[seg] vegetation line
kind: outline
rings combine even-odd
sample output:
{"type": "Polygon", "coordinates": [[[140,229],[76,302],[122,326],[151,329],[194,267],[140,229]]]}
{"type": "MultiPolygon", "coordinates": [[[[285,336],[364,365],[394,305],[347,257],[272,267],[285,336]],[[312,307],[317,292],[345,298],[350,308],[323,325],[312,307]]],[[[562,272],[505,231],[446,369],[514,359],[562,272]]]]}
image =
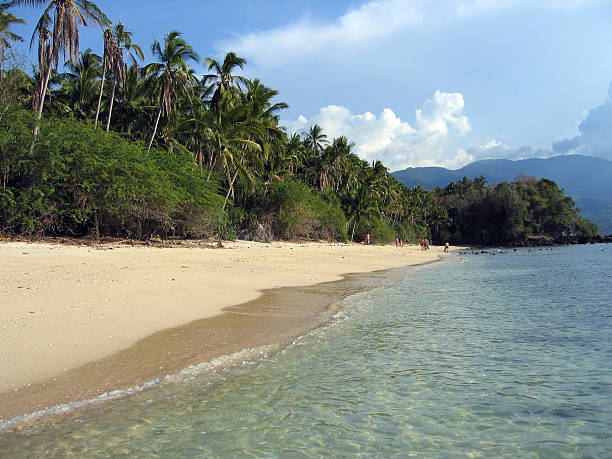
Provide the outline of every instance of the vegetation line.
{"type": "Polygon", "coordinates": [[[264,240],[295,239],[362,240],[367,232],[375,243],[388,243],[397,237],[410,241],[426,237],[435,242],[494,244],[522,241],[529,237],[546,235],[569,240],[594,237],[598,232],[596,225],[578,216],[573,200],[549,180],[524,178],[512,184],[504,183],[491,187],[481,178],[460,181],[432,191],[401,185],[378,160],[370,164],[355,155],[351,141],[343,136],[329,140],[319,125],[312,126],[308,132],[291,134],[280,124],[279,113],[289,106],[276,100],[278,93],[257,79],[249,80],[239,74],[247,61],[230,51],[221,62],[209,57],[203,61],[209,73],[199,77],[189,65],[202,59],[178,31],[170,31],[161,42],[155,40],[151,48],[154,62],[139,66],[145,54],[122,23],[113,24],[93,2],[81,0],[17,0],[0,5],[0,232],[11,235],[92,235],[146,239],[154,236],[244,238],[264,240]],[[22,39],[9,29],[21,20],[7,12],[14,5],[43,6],[43,14],[34,29],[32,44],[38,43],[38,66],[27,74],[10,52],[12,42],[22,39]],[[101,26],[103,57],[79,48],[79,28],[86,25],[101,26]],[[106,120],[104,131],[98,127],[100,120],[106,120]],[[66,61],[59,72],[60,55],[66,61]]]}

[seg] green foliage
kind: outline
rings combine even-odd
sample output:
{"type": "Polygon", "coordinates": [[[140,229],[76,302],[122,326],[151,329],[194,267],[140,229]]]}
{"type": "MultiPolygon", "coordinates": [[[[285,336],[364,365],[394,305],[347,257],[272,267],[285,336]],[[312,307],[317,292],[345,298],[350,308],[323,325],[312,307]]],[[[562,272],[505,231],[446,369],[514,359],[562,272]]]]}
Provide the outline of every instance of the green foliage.
{"type": "MultiPolygon", "coordinates": [[[[330,139],[317,124],[305,133],[288,136],[278,113],[288,105],[274,100],[278,93],[257,79],[250,80],[238,74],[247,62],[230,51],[223,61],[205,60],[210,73],[199,78],[187,62],[198,60],[197,52],[175,31],[152,47],[156,61],[141,68],[125,66],[124,57],[140,50],[120,23],[106,30],[103,58],[86,51],[77,57],[78,28],[69,29],[62,45],[70,58],[69,73],[55,72],[60,49],[51,46],[52,33],[60,24],[45,13],[37,25],[39,57],[38,68],[31,76],[15,68],[0,72],[0,186],[0,231],[15,234],[97,234],[143,238],[162,236],[235,238],[237,231],[242,237],[269,240],[273,238],[292,239],[362,240],[367,232],[375,243],[390,243],[397,236],[412,243],[426,236],[434,242],[496,244],[516,241],[543,234],[565,239],[590,237],[598,232],[597,226],[578,217],[573,200],[549,180],[523,179],[489,188],[483,176],[472,181],[466,178],[431,192],[418,187],[409,189],[397,181],[380,161],[368,163],[353,153],[353,144],[345,137],[330,139]],[[108,134],[82,121],[106,119],[108,134]],[[42,121],[20,108],[44,108],[42,121]],[[32,136],[33,126],[41,132],[32,136]]],[[[85,8],[97,23],[110,27],[102,13],[90,1],[85,8]]],[[[54,2],[54,7],[65,8],[68,3],[54,2]]]]}
{"type": "Polygon", "coordinates": [[[270,187],[267,201],[264,212],[270,215],[275,236],[288,240],[301,239],[318,239],[346,241],[348,237],[346,231],[346,220],[337,200],[330,201],[328,196],[315,192],[299,182],[289,181],[274,182],[270,187]]]}
{"type": "MultiPolygon", "coordinates": [[[[407,224],[395,224],[393,227],[394,233],[404,241],[407,243],[416,243],[421,240],[424,236],[429,235],[429,231],[422,225],[405,223],[407,224]]],[[[445,240],[449,240],[451,238],[447,237],[445,240]]]]}
{"type": "Polygon", "coordinates": [[[482,180],[477,178],[473,183],[464,177],[463,181],[448,185],[444,190],[436,190],[438,201],[438,207],[446,208],[447,214],[453,218],[440,222],[433,236],[434,241],[441,242],[448,240],[454,243],[501,244],[524,240],[531,236],[549,236],[564,240],[587,238],[595,236],[598,232],[597,226],[591,222],[581,218],[578,214],[573,200],[564,194],[557,184],[547,179],[534,179],[510,183],[500,183],[494,188],[483,187],[482,180]]]}
{"type": "MultiPolygon", "coordinates": [[[[358,226],[357,234],[361,235],[369,232],[371,236],[371,239],[374,244],[385,244],[392,243],[395,239],[396,235],[396,231],[392,228],[384,221],[377,217],[373,217],[368,220],[367,225],[365,222],[358,226]]],[[[357,240],[363,239],[363,237],[359,239],[357,240]]]]}
{"type": "Polygon", "coordinates": [[[58,234],[81,235],[93,233],[142,238],[173,235],[196,237],[222,235],[231,237],[233,233],[222,207],[223,198],[215,192],[214,182],[207,182],[188,154],[177,151],[172,152],[157,150],[147,154],[142,145],[128,142],[116,134],[102,131],[70,119],[51,119],[42,123],[39,139],[30,155],[28,146],[31,141],[30,118],[29,113],[16,113],[9,122],[7,117],[0,121],[0,160],[4,170],[8,170],[0,208],[0,227],[3,231],[18,234],[58,234]]]}

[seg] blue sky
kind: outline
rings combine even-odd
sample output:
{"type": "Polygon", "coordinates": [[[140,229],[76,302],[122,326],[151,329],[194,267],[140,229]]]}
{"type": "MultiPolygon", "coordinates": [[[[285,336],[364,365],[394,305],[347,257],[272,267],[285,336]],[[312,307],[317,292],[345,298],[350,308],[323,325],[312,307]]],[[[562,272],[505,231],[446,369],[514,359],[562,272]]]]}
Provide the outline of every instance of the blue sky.
{"type": "MultiPolygon", "coordinates": [[[[113,21],[120,19],[134,34],[134,40],[148,50],[153,39],[161,40],[168,31],[177,28],[202,56],[220,57],[230,49],[248,60],[247,76],[260,78],[265,84],[280,91],[280,98],[291,106],[282,114],[283,122],[290,130],[303,130],[317,121],[331,137],[347,134],[359,155],[368,160],[380,159],[394,171],[409,166],[436,165],[457,168],[473,160],[496,157],[519,158],[568,153],[581,153],[612,159],[612,94],[607,94],[612,77],[612,3],[608,0],[403,0],[358,1],[230,0],[224,2],[140,0],[101,0],[96,2],[113,21]]],[[[28,39],[41,10],[33,8],[17,8],[12,13],[29,21],[27,26],[14,29],[28,39]]],[[[99,29],[82,30],[81,48],[102,49],[99,29]]]]}

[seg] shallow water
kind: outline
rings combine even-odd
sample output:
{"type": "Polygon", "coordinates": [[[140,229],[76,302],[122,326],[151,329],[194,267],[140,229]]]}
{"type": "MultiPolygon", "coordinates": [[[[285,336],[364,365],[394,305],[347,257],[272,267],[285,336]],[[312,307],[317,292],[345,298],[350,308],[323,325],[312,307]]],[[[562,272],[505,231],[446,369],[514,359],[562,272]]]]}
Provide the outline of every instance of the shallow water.
{"type": "Polygon", "coordinates": [[[0,433],[0,455],[11,457],[332,457],[456,457],[612,457],[612,245],[595,245],[519,251],[496,255],[461,255],[462,261],[450,255],[446,262],[406,269],[373,291],[357,294],[345,300],[345,307],[334,322],[287,345],[253,353],[239,364],[192,376],[82,413],[59,424],[20,433],[0,433]]]}

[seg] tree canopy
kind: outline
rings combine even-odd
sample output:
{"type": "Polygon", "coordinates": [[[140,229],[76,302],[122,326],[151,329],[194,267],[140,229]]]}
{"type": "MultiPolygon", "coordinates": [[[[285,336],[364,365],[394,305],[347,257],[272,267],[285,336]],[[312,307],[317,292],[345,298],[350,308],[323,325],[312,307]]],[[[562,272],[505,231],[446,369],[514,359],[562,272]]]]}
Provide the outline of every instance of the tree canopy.
{"type": "MultiPolygon", "coordinates": [[[[397,181],[380,161],[370,163],[358,157],[347,137],[330,138],[318,124],[303,133],[290,133],[281,125],[280,114],[288,105],[278,99],[279,93],[256,78],[248,79],[241,74],[247,61],[230,51],[222,60],[206,58],[203,62],[208,73],[201,76],[191,67],[202,59],[177,30],[151,45],[154,61],[139,67],[143,54],[140,46],[132,42],[128,29],[121,23],[112,25],[96,5],[84,0],[13,2],[45,7],[32,39],[38,42],[39,67],[29,74],[16,67],[0,70],[0,94],[7,94],[0,105],[0,232],[9,234],[134,236],[225,237],[350,240],[359,241],[369,232],[375,242],[386,243],[397,237],[410,241],[427,237],[437,243],[507,244],[540,234],[563,238],[590,237],[598,233],[597,227],[579,216],[573,200],[549,180],[528,178],[489,186],[483,178],[465,179],[430,192],[417,187],[411,190],[397,181]],[[78,28],[90,21],[102,27],[101,39],[102,57],[90,49],[79,52],[78,28]],[[63,49],[66,61],[60,72],[56,64],[63,49]],[[99,120],[105,119],[106,130],[100,126],[99,120]]],[[[2,21],[1,39],[12,39],[2,21]]]]}

